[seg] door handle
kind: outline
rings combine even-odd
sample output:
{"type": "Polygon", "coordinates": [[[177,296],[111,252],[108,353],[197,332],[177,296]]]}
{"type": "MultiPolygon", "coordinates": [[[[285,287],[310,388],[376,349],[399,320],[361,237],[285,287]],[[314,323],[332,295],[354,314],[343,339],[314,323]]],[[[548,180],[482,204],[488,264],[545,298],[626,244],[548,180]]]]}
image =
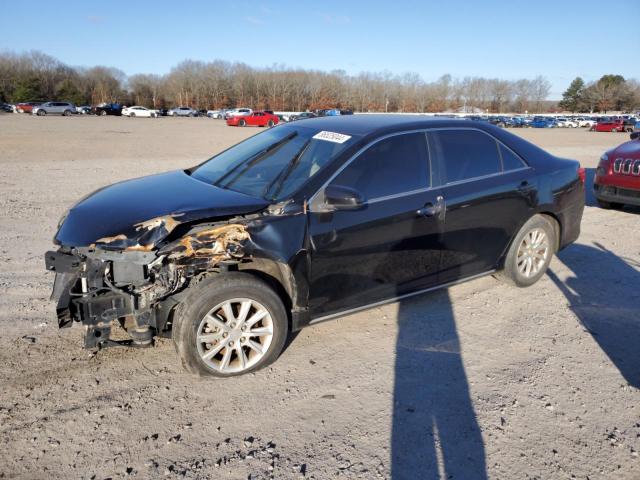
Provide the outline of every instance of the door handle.
{"type": "Polygon", "coordinates": [[[430,202],[425,204],[424,207],[417,210],[416,213],[419,216],[428,217],[432,217],[438,215],[441,220],[445,209],[445,204],[443,196],[439,195],[436,199],[435,203],[430,202]]]}
{"type": "Polygon", "coordinates": [[[527,181],[525,180],[520,183],[520,184],[517,189],[520,193],[525,194],[527,194],[535,189],[536,188],[527,181]]]}
{"type": "Polygon", "coordinates": [[[431,203],[427,203],[423,208],[417,210],[416,213],[419,216],[431,217],[439,213],[440,209],[438,205],[437,204],[435,205],[431,203]]]}

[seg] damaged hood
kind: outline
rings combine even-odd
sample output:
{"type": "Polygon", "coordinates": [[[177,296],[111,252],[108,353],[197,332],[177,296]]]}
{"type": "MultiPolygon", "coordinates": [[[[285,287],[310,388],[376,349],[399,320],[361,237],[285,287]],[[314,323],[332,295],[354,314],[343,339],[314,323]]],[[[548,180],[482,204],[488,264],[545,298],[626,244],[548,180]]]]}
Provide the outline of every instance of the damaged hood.
{"type": "Polygon", "coordinates": [[[136,250],[151,250],[174,229],[182,223],[212,219],[220,217],[247,214],[261,210],[269,205],[268,201],[229,190],[216,187],[193,178],[183,171],[179,170],[125,181],[100,189],[82,200],[69,210],[55,237],[57,244],[73,247],[85,247],[94,245],[106,248],[127,248],[136,250]]]}

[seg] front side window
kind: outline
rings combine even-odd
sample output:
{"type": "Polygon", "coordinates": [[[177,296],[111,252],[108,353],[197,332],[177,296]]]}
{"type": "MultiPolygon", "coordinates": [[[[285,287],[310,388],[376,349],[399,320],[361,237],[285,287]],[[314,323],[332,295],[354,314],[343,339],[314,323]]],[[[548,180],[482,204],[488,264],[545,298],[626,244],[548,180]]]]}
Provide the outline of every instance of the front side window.
{"type": "Polygon", "coordinates": [[[443,184],[456,182],[498,173],[502,170],[497,141],[490,136],[477,130],[456,129],[458,130],[438,130],[430,133],[430,140],[433,148],[440,160],[441,180],[443,184]]]}
{"type": "Polygon", "coordinates": [[[391,195],[399,194],[429,187],[429,164],[425,133],[410,133],[393,136],[378,142],[370,147],[355,159],[333,180],[332,184],[353,188],[360,192],[368,200],[391,195]]]}
{"type": "Polygon", "coordinates": [[[359,137],[354,135],[339,143],[320,138],[313,138],[319,133],[318,129],[301,127],[293,125],[285,125],[268,130],[249,138],[214,157],[191,172],[193,177],[219,187],[236,191],[252,196],[274,201],[280,201],[290,197],[310,179],[331,162],[346,148],[356,142],[359,137]]]}

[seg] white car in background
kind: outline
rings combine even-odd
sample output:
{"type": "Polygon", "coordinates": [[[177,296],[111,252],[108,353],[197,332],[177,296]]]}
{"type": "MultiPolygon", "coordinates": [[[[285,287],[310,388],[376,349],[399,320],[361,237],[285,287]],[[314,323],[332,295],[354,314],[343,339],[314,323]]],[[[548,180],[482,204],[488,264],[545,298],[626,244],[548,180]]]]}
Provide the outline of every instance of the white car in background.
{"type": "Polygon", "coordinates": [[[123,116],[134,117],[153,117],[153,118],[157,117],[157,111],[148,109],[146,107],[140,106],[132,106],[123,108],[122,113],[123,116]]]}
{"type": "Polygon", "coordinates": [[[583,117],[578,117],[574,120],[577,121],[579,127],[591,127],[595,125],[596,121],[595,120],[583,117]]]}
{"type": "Polygon", "coordinates": [[[556,118],[557,125],[558,127],[567,128],[577,128],[578,126],[578,122],[572,119],[568,118],[560,117],[562,118],[556,118]]]}
{"type": "Polygon", "coordinates": [[[240,116],[248,116],[252,114],[253,110],[249,108],[236,108],[227,111],[224,116],[225,120],[231,117],[240,116]]]}
{"type": "Polygon", "coordinates": [[[208,118],[221,119],[224,117],[224,110],[208,110],[207,113],[208,118]]]}

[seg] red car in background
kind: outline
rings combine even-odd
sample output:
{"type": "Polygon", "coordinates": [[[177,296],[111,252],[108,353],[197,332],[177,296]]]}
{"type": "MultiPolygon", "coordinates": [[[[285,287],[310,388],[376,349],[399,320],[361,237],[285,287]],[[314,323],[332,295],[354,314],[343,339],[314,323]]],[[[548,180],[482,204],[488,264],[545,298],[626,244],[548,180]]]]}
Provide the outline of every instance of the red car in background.
{"type": "Polygon", "coordinates": [[[19,113],[32,113],[32,109],[36,106],[41,105],[42,102],[23,102],[15,105],[16,111],[19,113]]]}
{"type": "Polygon", "coordinates": [[[627,122],[623,119],[607,119],[599,122],[591,128],[592,131],[601,132],[631,132],[633,129],[633,124],[627,122]]]}
{"type": "Polygon", "coordinates": [[[243,127],[248,125],[251,126],[259,126],[263,127],[266,126],[271,127],[279,123],[279,119],[276,115],[262,111],[253,111],[250,115],[240,116],[232,116],[227,119],[227,125],[232,126],[238,126],[243,127]]]}
{"type": "Polygon", "coordinates": [[[593,187],[595,196],[599,205],[604,208],[620,208],[624,205],[631,205],[640,206],[640,137],[636,136],[634,140],[629,141],[603,154],[597,168],[593,187]]]}

